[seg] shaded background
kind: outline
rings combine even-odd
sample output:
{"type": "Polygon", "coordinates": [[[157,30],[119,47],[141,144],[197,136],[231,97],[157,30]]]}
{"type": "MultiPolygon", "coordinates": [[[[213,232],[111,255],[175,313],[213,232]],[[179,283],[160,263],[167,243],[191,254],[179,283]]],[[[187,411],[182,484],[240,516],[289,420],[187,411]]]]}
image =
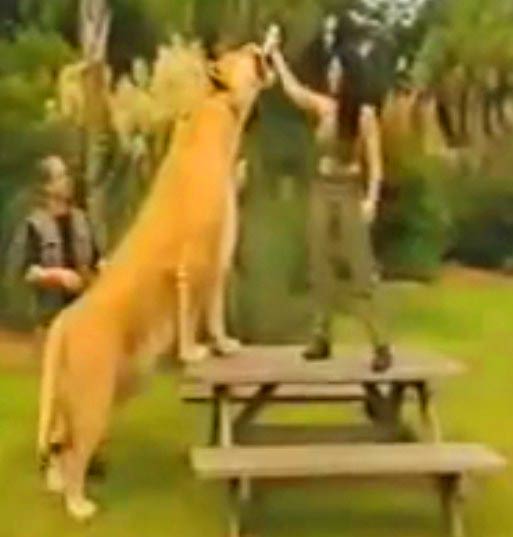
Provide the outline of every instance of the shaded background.
{"type": "MultiPolygon", "coordinates": [[[[144,58],[150,71],[158,44],[166,43],[174,32],[200,39],[208,46],[221,40],[231,43],[260,38],[269,22],[277,20],[286,28],[286,53],[302,79],[317,87],[323,86],[319,71],[319,26],[324,13],[352,8],[381,22],[391,69],[376,73],[376,83],[386,83],[392,93],[399,80],[392,66],[401,55],[407,59],[409,81],[436,100],[436,116],[430,117],[444,137],[440,142],[447,154],[428,154],[418,141],[418,110],[413,109],[408,137],[387,153],[387,175],[381,213],[374,230],[377,250],[386,278],[433,280],[446,260],[501,270],[510,270],[513,265],[513,216],[512,145],[509,134],[510,94],[509,76],[513,55],[513,10],[500,0],[417,1],[269,0],[114,0],[109,4],[113,15],[106,60],[112,69],[114,82],[131,70],[134,58],[144,58]],[[491,123],[490,106],[496,103],[504,115],[491,123]],[[457,66],[464,66],[461,80],[451,76],[457,66]],[[497,74],[498,83],[488,82],[489,74],[497,74]]],[[[308,184],[315,174],[315,151],[307,121],[284,98],[278,87],[264,95],[243,145],[249,160],[249,182],[241,197],[242,213],[242,237],[230,300],[230,320],[236,332],[248,341],[287,341],[301,338],[308,324],[309,296],[305,228],[308,184]]],[[[11,271],[14,233],[30,206],[37,159],[53,151],[65,155],[80,183],[86,200],[88,155],[84,147],[84,132],[69,122],[52,116],[48,109],[55,96],[58,73],[66,65],[83,57],[79,37],[79,0],[11,0],[0,3],[0,262],[4,276],[0,290],[0,316],[3,322],[16,326],[32,325],[30,295],[11,271]]],[[[106,203],[107,248],[113,247],[132,219],[151,182],[151,173],[144,177],[109,132],[99,184],[106,203]]]]}

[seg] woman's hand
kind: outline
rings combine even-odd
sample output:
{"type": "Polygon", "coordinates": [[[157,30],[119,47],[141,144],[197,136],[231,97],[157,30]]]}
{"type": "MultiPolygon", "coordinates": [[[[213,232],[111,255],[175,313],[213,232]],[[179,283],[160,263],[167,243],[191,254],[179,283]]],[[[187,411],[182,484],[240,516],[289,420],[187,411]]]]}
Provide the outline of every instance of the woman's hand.
{"type": "Polygon", "coordinates": [[[278,24],[275,23],[270,25],[268,29],[262,46],[262,50],[264,55],[272,55],[281,46],[282,38],[282,34],[281,29],[278,24]]]}
{"type": "Polygon", "coordinates": [[[369,224],[373,223],[376,217],[377,211],[377,203],[376,199],[372,196],[367,196],[362,202],[361,207],[364,220],[369,224]]]}
{"type": "Polygon", "coordinates": [[[373,222],[376,216],[377,208],[380,198],[384,174],[383,153],[381,139],[381,132],[376,110],[374,106],[364,105],[360,112],[359,123],[363,154],[363,158],[366,164],[368,190],[362,208],[364,216],[368,222],[373,222]]]}
{"type": "Polygon", "coordinates": [[[279,41],[270,38],[269,42],[268,55],[270,58],[274,69],[278,76],[285,93],[292,101],[298,107],[317,116],[319,121],[327,114],[331,113],[333,109],[334,103],[333,99],[310,89],[298,80],[289,67],[279,47],[279,41]]]}

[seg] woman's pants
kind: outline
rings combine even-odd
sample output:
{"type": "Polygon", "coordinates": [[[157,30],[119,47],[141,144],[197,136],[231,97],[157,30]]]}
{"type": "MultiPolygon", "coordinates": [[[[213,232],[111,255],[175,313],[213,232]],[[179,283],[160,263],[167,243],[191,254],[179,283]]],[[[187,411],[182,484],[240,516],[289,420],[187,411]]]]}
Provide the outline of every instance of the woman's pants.
{"type": "Polygon", "coordinates": [[[383,320],[376,305],[377,269],[373,253],[369,224],[364,220],[361,205],[364,198],[363,185],[356,177],[328,181],[324,179],[316,179],[311,186],[310,199],[309,232],[310,267],[316,307],[315,334],[330,338],[332,313],[342,299],[345,306],[363,323],[371,343],[375,346],[387,344],[387,340],[383,320]]]}

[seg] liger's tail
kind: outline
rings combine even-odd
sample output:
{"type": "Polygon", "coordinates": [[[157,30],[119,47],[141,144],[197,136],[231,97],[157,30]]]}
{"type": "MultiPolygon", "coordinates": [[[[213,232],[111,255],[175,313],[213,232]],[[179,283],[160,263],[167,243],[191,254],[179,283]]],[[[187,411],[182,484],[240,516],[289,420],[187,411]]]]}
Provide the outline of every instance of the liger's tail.
{"type": "Polygon", "coordinates": [[[49,329],[46,340],[44,344],[40,390],[38,434],[37,445],[37,454],[40,464],[43,465],[47,462],[50,452],[50,434],[55,413],[56,388],[58,375],[58,371],[60,367],[63,350],[63,327],[62,316],[58,316],[49,329]]]}

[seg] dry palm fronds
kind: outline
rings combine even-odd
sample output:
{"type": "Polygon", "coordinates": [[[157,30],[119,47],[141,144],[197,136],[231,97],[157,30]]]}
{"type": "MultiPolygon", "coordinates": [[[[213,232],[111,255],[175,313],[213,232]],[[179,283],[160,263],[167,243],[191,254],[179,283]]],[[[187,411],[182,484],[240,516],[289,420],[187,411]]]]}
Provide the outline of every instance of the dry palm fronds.
{"type": "Polygon", "coordinates": [[[60,72],[57,83],[57,101],[59,114],[66,119],[81,127],[85,125],[85,97],[83,83],[83,78],[86,67],[86,62],[78,62],[64,67],[60,72]]]}
{"type": "Polygon", "coordinates": [[[175,37],[170,45],[160,46],[153,68],[153,75],[150,85],[150,92],[154,105],[154,117],[157,123],[166,123],[174,121],[179,117],[187,114],[195,107],[197,103],[208,91],[209,83],[206,58],[202,49],[197,43],[186,44],[180,37],[175,37]]]}

